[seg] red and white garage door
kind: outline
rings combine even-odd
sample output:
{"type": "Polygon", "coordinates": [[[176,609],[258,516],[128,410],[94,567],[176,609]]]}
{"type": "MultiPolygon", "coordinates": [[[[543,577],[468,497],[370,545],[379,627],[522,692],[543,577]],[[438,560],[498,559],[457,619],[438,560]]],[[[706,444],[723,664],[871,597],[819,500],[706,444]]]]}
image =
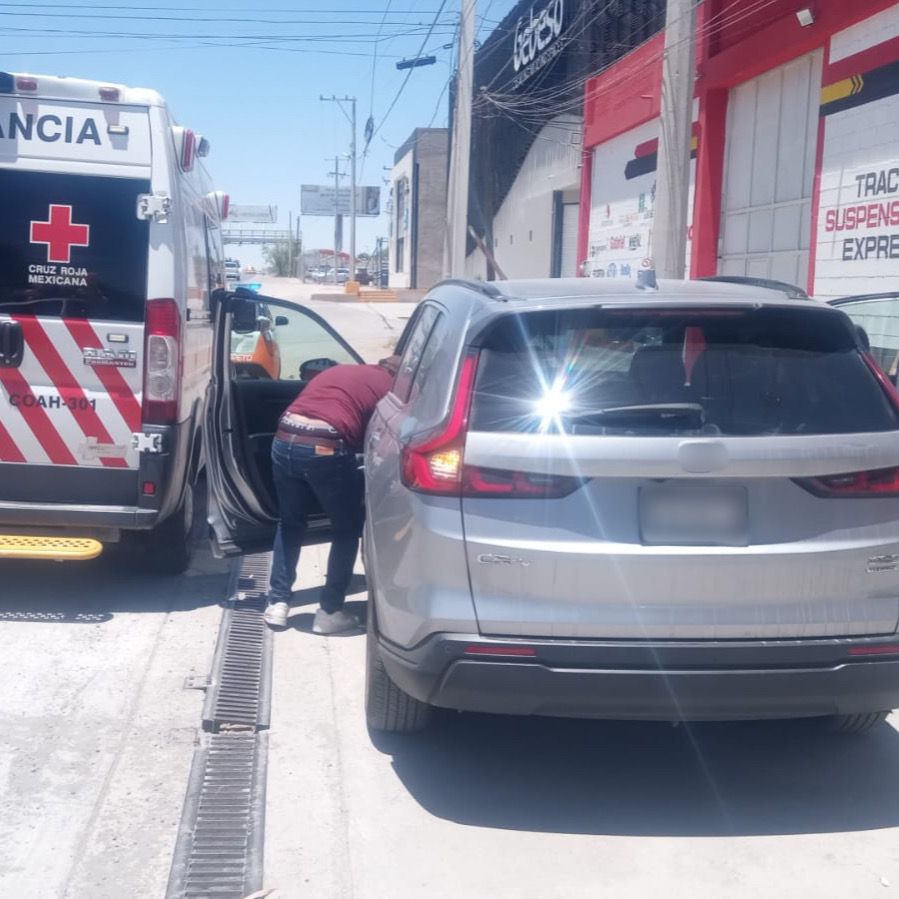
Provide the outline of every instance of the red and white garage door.
{"type": "Polygon", "coordinates": [[[811,207],[814,180],[822,57],[818,50],[731,89],[728,106],[724,183],[718,273],[778,279],[805,287],[808,279],[811,207]]]}

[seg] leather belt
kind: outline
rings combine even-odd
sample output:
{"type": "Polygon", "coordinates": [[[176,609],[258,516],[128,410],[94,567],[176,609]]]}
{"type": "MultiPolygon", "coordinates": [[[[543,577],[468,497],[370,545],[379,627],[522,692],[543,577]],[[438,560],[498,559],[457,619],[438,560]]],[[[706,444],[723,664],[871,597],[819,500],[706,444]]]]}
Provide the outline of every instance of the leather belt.
{"type": "Polygon", "coordinates": [[[276,439],[289,443],[306,445],[323,448],[331,451],[331,454],[342,454],[349,451],[345,442],[339,438],[310,435],[301,434],[295,431],[280,427],[275,435],[276,439]]]}

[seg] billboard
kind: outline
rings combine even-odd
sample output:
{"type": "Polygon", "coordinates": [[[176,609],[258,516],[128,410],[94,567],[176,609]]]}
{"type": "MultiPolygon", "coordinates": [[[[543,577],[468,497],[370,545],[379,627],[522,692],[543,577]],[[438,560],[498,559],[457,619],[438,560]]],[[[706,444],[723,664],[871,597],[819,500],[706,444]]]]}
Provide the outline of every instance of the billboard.
{"type": "MultiPolygon", "coordinates": [[[[351,211],[350,200],[351,192],[349,187],[340,187],[335,196],[335,188],[331,186],[303,184],[301,188],[301,214],[317,216],[349,215],[351,211]]],[[[380,216],[380,186],[357,186],[355,210],[357,216],[380,216]]]]}
{"type": "Polygon", "coordinates": [[[277,207],[268,205],[239,205],[231,204],[229,208],[228,220],[230,222],[265,223],[277,223],[277,207]]]}

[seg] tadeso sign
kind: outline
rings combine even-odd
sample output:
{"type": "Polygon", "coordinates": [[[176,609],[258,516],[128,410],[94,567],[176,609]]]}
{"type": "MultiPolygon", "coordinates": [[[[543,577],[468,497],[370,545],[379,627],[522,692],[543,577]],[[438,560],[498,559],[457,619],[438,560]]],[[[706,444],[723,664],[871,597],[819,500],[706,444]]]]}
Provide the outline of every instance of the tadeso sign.
{"type": "Polygon", "coordinates": [[[512,87],[517,87],[537,71],[556,58],[562,49],[562,43],[558,41],[564,26],[564,0],[551,0],[535,15],[532,6],[527,15],[519,18],[515,30],[513,52],[513,66],[516,76],[512,82],[512,87]]]}

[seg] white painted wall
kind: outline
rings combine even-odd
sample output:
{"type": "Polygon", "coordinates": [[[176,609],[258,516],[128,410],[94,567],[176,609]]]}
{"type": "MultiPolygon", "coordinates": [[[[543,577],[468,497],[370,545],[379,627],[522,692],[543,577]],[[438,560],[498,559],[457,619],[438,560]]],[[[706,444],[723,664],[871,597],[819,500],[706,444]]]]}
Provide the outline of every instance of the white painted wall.
{"type": "MultiPolygon", "coordinates": [[[[589,222],[587,257],[584,274],[589,277],[635,280],[638,272],[652,254],[652,234],[657,173],[655,156],[647,152],[649,143],[658,140],[659,118],[654,118],[593,148],[590,218],[589,222]]],[[[690,191],[688,197],[688,236],[686,256],[687,272],[690,264],[692,215],[695,177],[695,159],[690,166],[690,191]]],[[[698,104],[694,102],[694,120],[698,112],[698,104]]]]}
{"type": "Polygon", "coordinates": [[[414,159],[414,147],[409,150],[391,170],[391,204],[389,250],[390,257],[388,285],[392,288],[408,288],[410,284],[411,260],[411,227],[412,215],[411,208],[414,159]],[[405,204],[405,211],[400,222],[397,217],[397,184],[405,178],[408,188],[405,204]],[[397,255],[397,236],[405,238],[405,253],[402,273],[396,271],[397,255]]]}
{"type": "MultiPolygon", "coordinates": [[[[580,180],[580,160],[582,140],[582,121],[577,117],[559,117],[542,129],[531,147],[515,180],[494,219],[494,252],[497,262],[509,278],[549,277],[551,273],[553,213],[553,191],[568,191],[570,199],[576,199],[580,180]]],[[[481,251],[476,249],[466,260],[467,277],[486,278],[486,262],[481,251]]]]}
{"type": "MultiPolygon", "coordinates": [[[[814,294],[823,298],[896,290],[899,279],[899,106],[899,93],[825,116],[818,218],[815,239],[815,265],[814,294]]],[[[899,7],[894,7],[833,37],[831,52],[844,59],[894,37],[899,31],[899,7]]]]}
{"type": "Polygon", "coordinates": [[[781,280],[806,288],[808,279],[812,197],[814,178],[822,63],[821,50],[769,71],[732,89],[729,95],[721,234],[719,245],[719,273],[781,280]]]}

